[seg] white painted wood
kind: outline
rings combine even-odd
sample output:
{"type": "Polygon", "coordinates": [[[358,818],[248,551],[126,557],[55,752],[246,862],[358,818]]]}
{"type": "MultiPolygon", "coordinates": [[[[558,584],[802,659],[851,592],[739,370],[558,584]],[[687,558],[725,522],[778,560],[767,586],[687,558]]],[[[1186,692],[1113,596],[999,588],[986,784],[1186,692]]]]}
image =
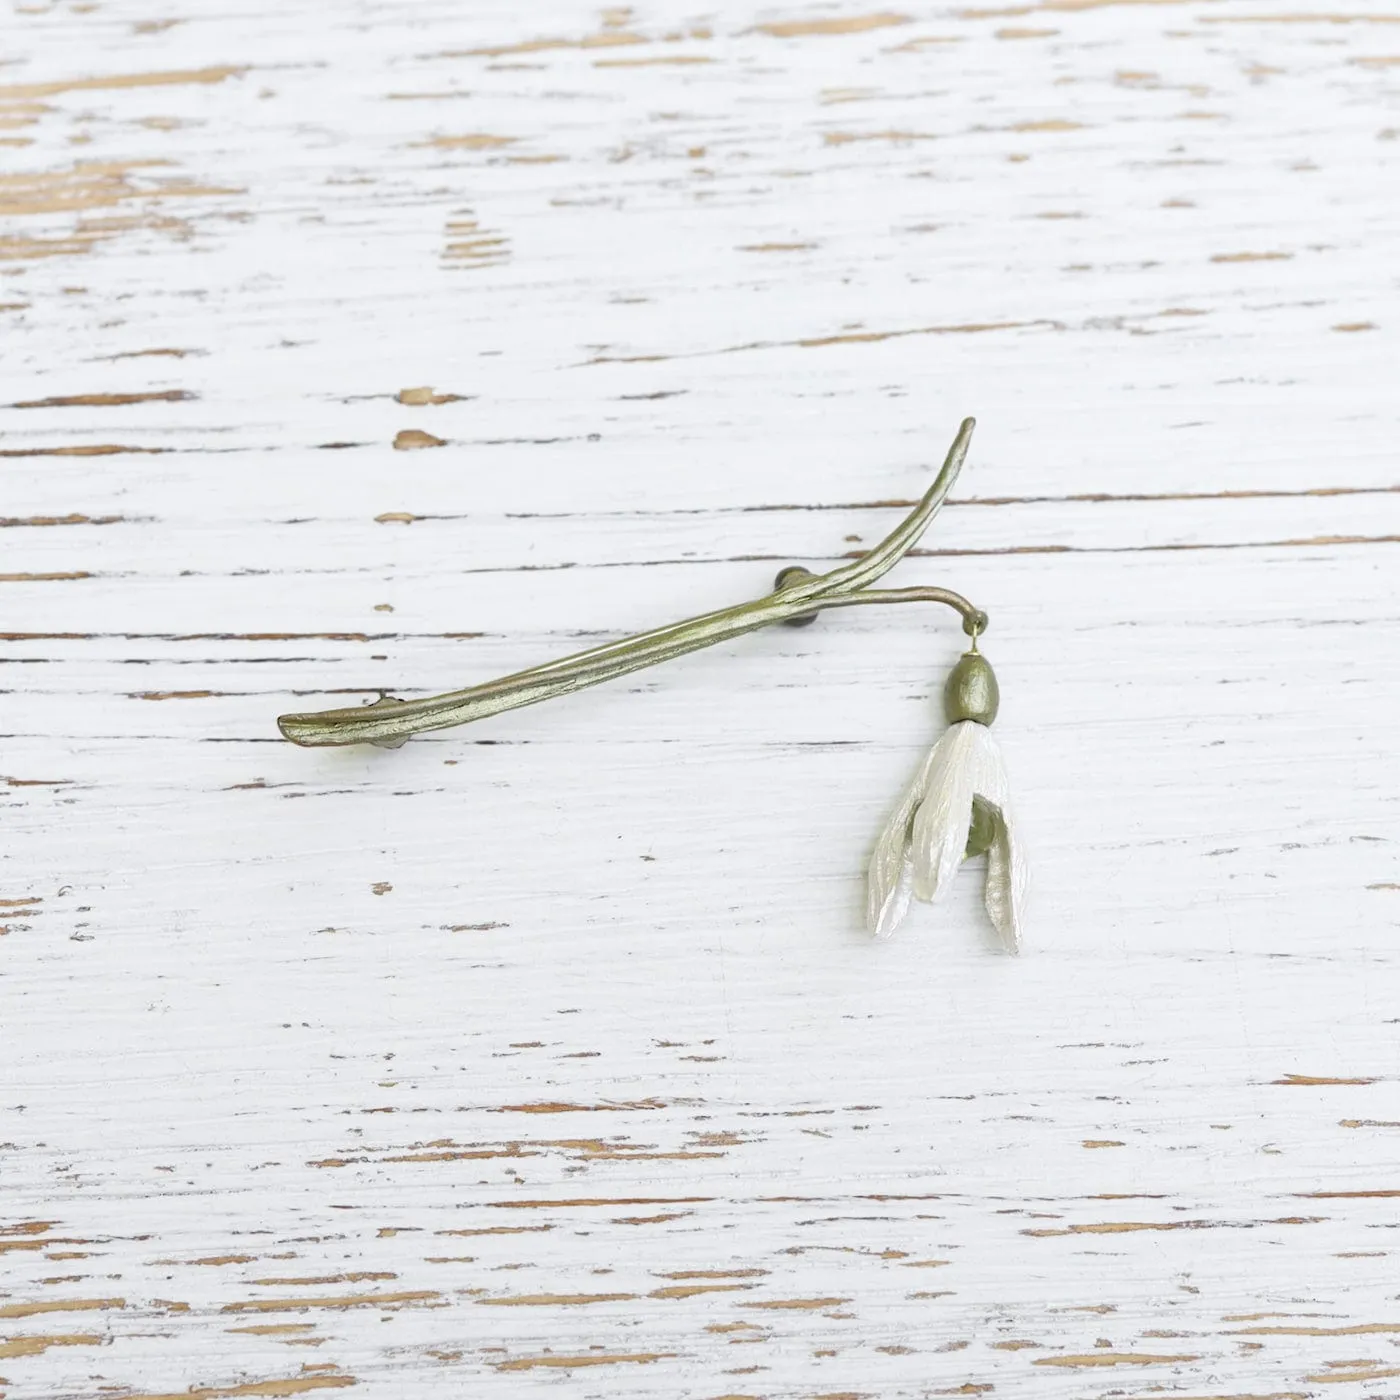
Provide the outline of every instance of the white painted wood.
{"type": "Polygon", "coordinates": [[[1400,1396],[1400,979],[1396,366],[1400,19],[1393,6],[1044,0],[970,7],[594,8],[365,0],[251,6],[35,3],[11,12],[0,57],[0,661],[0,1393],[21,1397],[287,1395],[349,1387],[361,1396],[782,1397],[1400,1396]],[[965,412],[982,424],[956,498],[891,583],[949,583],[990,610],[1006,752],[1036,867],[1026,956],[998,957],[974,872],[882,946],[862,934],[863,869],[883,815],[936,732],[936,694],[959,641],[949,617],[865,609],[751,637],[611,687],[386,751],[299,751],[276,737],[278,712],[449,688],[759,592],[785,561],[828,562],[874,541],[921,490],[965,412]],[[399,403],[425,385],[452,402],[399,403]],[[445,445],[394,451],[401,432],[445,445]]]}

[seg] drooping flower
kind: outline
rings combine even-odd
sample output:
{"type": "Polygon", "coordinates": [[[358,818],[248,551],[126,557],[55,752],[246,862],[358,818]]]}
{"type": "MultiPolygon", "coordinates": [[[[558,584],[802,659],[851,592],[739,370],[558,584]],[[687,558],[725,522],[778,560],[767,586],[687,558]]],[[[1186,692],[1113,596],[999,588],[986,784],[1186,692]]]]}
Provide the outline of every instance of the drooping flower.
{"type": "Polygon", "coordinates": [[[985,893],[987,912],[1009,952],[1019,950],[1027,867],[1016,833],[1006,772],[1001,753],[988,728],[996,714],[1000,697],[991,667],[975,649],[960,659],[945,687],[945,708],[951,725],[924,760],[884,827],[871,858],[868,879],[868,921],[871,934],[882,939],[891,936],[907,913],[912,897],[934,903],[945,893],[963,860],[986,851],[988,858],[985,893]]]}

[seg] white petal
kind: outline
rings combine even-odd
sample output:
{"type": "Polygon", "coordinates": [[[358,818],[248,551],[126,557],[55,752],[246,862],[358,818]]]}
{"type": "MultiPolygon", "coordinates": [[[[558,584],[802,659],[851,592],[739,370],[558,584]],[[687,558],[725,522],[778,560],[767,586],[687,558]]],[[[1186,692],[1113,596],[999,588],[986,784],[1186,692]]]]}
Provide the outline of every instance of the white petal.
{"type": "Polygon", "coordinates": [[[930,754],[926,790],[914,818],[911,840],[915,894],[922,900],[936,901],[947,888],[963,860],[971,818],[974,779],[982,767],[980,736],[985,734],[985,726],[970,720],[951,725],[930,754]]]}
{"type": "Polygon", "coordinates": [[[913,895],[913,872],[912,863],[906,851],[897,878],[880,906],[876,907],[873,886],[871,892],[868,919],[871,933],[877,940],[885,940],[892,936],[907,914],[913,895]]]}
{"type": "Polygon", "coordinates": [[[1008,951],[1019,952],[1023,922],[1024,897],[1028,879],[1028,867],[1022,847],[1017,838],[1013,814],[1008,805],[998,809],[997,838],[989,849],[985,891],[985,905],[992,922],[999,932],[1008,951]]]}
{"type": "Polygon", "coordinates": [[[988,851],[988,863],[984,898],[987,912],[1009,951],[1019,951],[1024,899],[1029,869],[1017,835],[1006,770],[999,746],[986,728],[979,725],[981,733],[976,737],[973,754],[969,760],[974,793],[995,808],[997,813],[996,837],[988,851]]]}
{"type": "Polygon", "coordinates": [[[926,756],[912,780],[908,785],[882,831],[872,854],[868,871],[868,896],[867,919],[869,930],[877,938],[889,938],[906,914],[912,893],[912,872],[908,852],[910,823],[924,791],[936,749],[926,756]]]}
{"type": "Polygon", "coordinates": [[[968,762],[973,792],[995,807],[1003,808],[1009,803],[1010,791],[1009,782],[1000,748],[988,727],[978,724],[975,733],[969,736],[969,753],[968,762]]]}

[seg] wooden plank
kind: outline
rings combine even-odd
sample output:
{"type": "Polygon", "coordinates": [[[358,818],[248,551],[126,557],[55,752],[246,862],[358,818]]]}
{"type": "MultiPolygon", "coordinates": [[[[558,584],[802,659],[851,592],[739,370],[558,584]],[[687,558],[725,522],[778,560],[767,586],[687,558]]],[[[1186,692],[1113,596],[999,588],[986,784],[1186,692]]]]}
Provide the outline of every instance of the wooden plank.
{"type": "Polygon", "coordinates": [[[1393,1259],[1397,1195],[1397,694],[1394,178],[1400,16],[1369,0],[1337,12],[1219,0],[1047,0],[913,12],[847,3],[698,13],[682,7],[300,4],[266,12],[109,0],[84,12],[20,10],[0,80],[0,807],[0,1395],[159,1398],[312,1394],[919,1400],[932,1395],[1315,1397],[1400,1386],[1393,1259]],[[919,495],[964,413],[981,420],[968,468],[943,515],[890,582],[952,585],[990,610],[1006,749],[1035,866],[1026,956],[997,956],[974,871],[879,947],[861,933],[864,860],[891,802],[937,730],[937,691],[961,638],[936,612],[859,610],[749,637],[607,687],[386,751],[299,751],[276,736],[278,712],[453,688],[764,591],[782,563],[832,564],[871,545],[919,495]]]}

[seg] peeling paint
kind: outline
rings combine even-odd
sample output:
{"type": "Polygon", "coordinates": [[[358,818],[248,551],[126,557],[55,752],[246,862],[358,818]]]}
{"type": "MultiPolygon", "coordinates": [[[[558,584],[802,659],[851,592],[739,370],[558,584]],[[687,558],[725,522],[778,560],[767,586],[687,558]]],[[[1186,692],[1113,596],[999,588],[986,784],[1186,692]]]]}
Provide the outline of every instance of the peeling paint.
{"type": "Polygon", "coordinates": [[[433,1303],[442,1300],[442,1295],[438,1291],[418,1290],[408,1290],[399,1292],[307,1298],[263,1299],[241,1301],[223,1305],[220,1311],[226,1313],[293,1311],[309,1308],[342,1309],[365,1307],[394,1308],[417,1303],[433,1303]]]}
{"type": "Polygon", "coordinates": [[[0,1340],[0,1360],[41,1355],[52,1347],[103,1346],[108,1342],[106,1337],[94,1334],[66,1334],[62,1335],[39,1335],[19,1336],[6,1340],[0,1340]]]}
{"type": "Polygon", "coordinates": [[[0,102],[49,97],[77,91],[109,91],[139,88],[216,84],[248,71],[243,67],[214,66],[197,69],[92,77],[27,84],[0,86],[0,102]]]}
{"type": "Polygon", "coordinates": [[[579,1356],[564,1356],[546,1355],[493,1363],[498,1371],[511,1372],[535,1369],[575,1369],[618,1364],[649,1364],[674,1357],[676,1353],[664,1352],[635,1354],[590,1354],[579,1356]]]}
{"type": "Polygon", "coordinates": [[[93,1299],[74,1299],[43,1302],[0,1304],[0,1318],[18,1318],[50,1313],[122,1309],[127,1306],[124,1298],[97,1298],[93,1299]]]}
{"type": "Polygon", "coordinates": [[[910,16],[893,12],[879,12],[867,15],[824,19],[777,21],[755,25],[753,31],[775,37],[784,38],[818,36],[834,36],[858,33],[910,23],[910,16]]]}

